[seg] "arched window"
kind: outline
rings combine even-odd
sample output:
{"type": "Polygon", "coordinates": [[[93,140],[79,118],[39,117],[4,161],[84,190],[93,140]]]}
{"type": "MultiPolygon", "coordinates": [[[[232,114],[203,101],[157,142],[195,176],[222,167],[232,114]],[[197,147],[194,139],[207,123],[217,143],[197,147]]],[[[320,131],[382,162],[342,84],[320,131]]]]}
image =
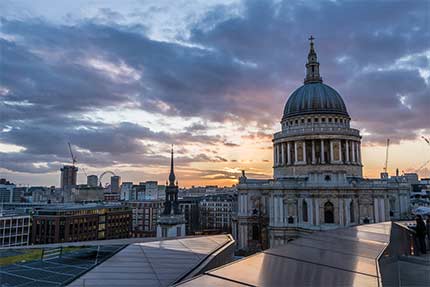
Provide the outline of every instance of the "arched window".
{"type": "Polygon", "coordinates": [[[351,200],[349,209],[350,213],[350,221],[351,223],[355,222],[354,211],[354,205],[353,200],[351,200]]]}
{"type": "Polygon", "coordinates": [[[308,222],[308,206],[306,200],[303,200],[302,209],[302,214],[303,222],[308,222]]]}
{"type": "Polygon", "coordinates": [[[334,223],[334,207],[332,203],[330,202],[326,202],[324,205],[324,222],[327,223],[334,223]]]}

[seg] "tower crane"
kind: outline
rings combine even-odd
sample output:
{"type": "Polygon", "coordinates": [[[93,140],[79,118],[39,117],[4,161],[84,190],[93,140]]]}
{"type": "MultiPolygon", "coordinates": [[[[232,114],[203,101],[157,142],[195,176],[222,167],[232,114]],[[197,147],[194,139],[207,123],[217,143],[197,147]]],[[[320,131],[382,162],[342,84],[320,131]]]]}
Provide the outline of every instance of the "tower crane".
{"type": "MultiPolygon", "coordinates": [[[[416,173],[419,173],[429,162],[430,164],[430,160],[427,160],[426,162],[419,167],[416,171],[416,173]]],[[[430,146],[430,139],[423,136],[422,135],[422,139],[430,146]]]]}
{"type": "Polygon", "coordinates": [[[72,164],[74,167],[77,161],[76,160],[76,158],[73,153],[70,142],[68,142],[68,145],[72,160],[72,164]]]}
{"type": "Polygon", "coordinates": [[[429,162],[430,164],[430,160],[428,160],[416,170],[416,173],[419,173],[429,162]]]}
{"type": "Polygon", "coordinates": [[[388,137],[386,144],[386,157],[385,161],[384,172],[387,173],[388,166],[388,162],[389,148],[390,140],[388,137]]]}

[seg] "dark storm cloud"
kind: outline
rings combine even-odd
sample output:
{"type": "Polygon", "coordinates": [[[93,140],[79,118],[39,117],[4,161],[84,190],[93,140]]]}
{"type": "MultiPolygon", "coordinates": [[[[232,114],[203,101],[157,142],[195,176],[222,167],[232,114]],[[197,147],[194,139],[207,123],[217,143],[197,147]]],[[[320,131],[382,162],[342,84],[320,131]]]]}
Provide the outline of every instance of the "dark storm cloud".
{"type": "MultiPolygon", "coordinates": [[[[377,143],[390,136],[395,141],[415,138],[417,129],[429,129],[427,116],[430,98],[428,86],[418,72],[418,68],[429,69],[429,60],[423,53],[429,49],[429,1],[357,1],[337,2],[245,1],[243,15],[236,17],[225,17],[225,9],[221,6],[209,12],[203,20],[191,27],[189,38],[178,39],[189,45],[151,40],[145,36],[146,27],[139,25],[119,25],[114,22],[126,16],[106,8],[101,11],[99,19],[86,20],[74,25],[60,25],[37,19],[15,20],[1,19],[2,33],[10,37],[0,38],[1,57],[0,90],[0,132],[0,141],[25,147],[26,151],[10,154],[1,153],[1,167],[17,171],[25,171],[25,163],[42,162],[60,163],[68,160],[67,142],[71,141],[75,146],[90,152],[76,152],[83,162],[94,165],[130,163],[139,164],[143,160],[155,164],[167,160],[154,154],[149,144],[142,144],[142,140],[181,144],[189,142],[235,146],[223,136],[206,136],[207,122],[198,123],[186,128],[184,132],[157,133],[148,128],[129,123],[113,125],[97,123],[82,118],[82,113],[90,113],[96,109],[131,107],[168,115],[197,116],[206,121],[235,121],[245,126],[251,121],[257,123],[262,130],[254,136],[259,139],[267,138],[267,127],[279,121],[284,104],[292,91],[302,83],[307,52],[306,38],[313,33],[317,38],[316,46],[320,61],[323,79],[338,90],[345,100],[352,118],[373,135],[366,139],[377,143]],[[407,57],[406,64],[393,66],[398,59],[407,57]]],[[[29,165],[28,172],[41,172],[58,167],[51,164],[39,166],[29,165]]],[[[227,159],[197,155],[187,161],[214,161],[227,159]]]]}

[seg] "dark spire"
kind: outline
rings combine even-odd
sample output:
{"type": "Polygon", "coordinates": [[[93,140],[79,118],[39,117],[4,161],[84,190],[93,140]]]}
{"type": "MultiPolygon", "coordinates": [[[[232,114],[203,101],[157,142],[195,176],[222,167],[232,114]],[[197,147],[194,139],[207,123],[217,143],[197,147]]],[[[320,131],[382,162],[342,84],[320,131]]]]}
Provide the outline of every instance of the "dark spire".
{"type": "Polygon", "coordinates": [[[310,49],[308,55],[308,61],[306,64],[306,77],[304,81],[304,83],[311,83],[316,82],[320,83],[322,82],[322,78],[320,77],[319,70],[319,64],[317,60],[317,56],[316,52],[314,48],[314,44],[313,40],[316,39],[312,36],[309,38],[310,42],[310,49]]]}
{"type": "Polygon", "coordinates": [[[171,153],[171,162],[169,178],[169,184],[170,186],[174,186],[175,184],[175,180],[176,178],[174,172],[174,167],[173,150],[173,146],[172,144],[171,153]]]}

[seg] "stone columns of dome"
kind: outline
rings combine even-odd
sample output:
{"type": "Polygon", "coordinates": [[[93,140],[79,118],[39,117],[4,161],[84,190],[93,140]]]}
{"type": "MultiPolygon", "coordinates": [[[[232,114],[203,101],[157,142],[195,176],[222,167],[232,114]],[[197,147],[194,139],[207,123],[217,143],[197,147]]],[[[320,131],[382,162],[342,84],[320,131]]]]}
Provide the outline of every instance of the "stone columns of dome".
{"type": "Polygon", "coordinates": [[[273,166],[276,166],[276,145],[277,144],[273,145],[273,166]]]}
{"type": "Polygon", "coordinates": [[[355,152],[356,150],[355,145],[355,141],[351,141],[352,157],[352,163],[355,164],[356,162],[355,152]]]}
{"type": "Polygon", "coordinates": [[[295,141],[294,144],[294,163],[296,164],[298,162],[297,157],[297,141],[295,141]]]}
{"type": "Polygon", "coordinates": [[[330,152],[330,162],[331,164],[334,160],[333,155],[333,141],[331,140],[329,140],[330,146],[330,150],[329,148],[330,152]]]}
{"type": "Polygon", "coordinates": [[[315,140],[312,140],[312,164],[316,164],[315,151],[315,140]]]}
{"type": "Polygon", "coordinates": [[[346,140],[346,149],[345,147],[346,153],[345,152],[346,157],[346,163],[349,163],[349,140],[346,140]]]}
{"type": "Polygon", "coordinates": [[[325,162],[325,158],[324,149],[325,151],[324,146],[324,141],[325,140],[321,139],[321,163],[324,164],[325,162]]]}
{"type": "Polygon", "coordinates": [[[304,141],[302,142],[303,158],[303,162],[306,163],[307,161],[306,153],[307,149],[306,148],[306,141],[304,141]]]}
{"type": "Polygon", "coordinates": [[[290,165],[291,163],[291,143],[289,142],[287,142],[287,164],[290,165]]]}
{"type": "Polygon", "coordinates": [[[359,141],[357,144],[358,160],[359,165],[360,164],[362,163],[361,158],[361,144],[359,141]]]}
{"type": "Polygon", "coordinates": [[[284,166],[285,164],[285,143],[281,143],[281,165],[284,166]]]}

